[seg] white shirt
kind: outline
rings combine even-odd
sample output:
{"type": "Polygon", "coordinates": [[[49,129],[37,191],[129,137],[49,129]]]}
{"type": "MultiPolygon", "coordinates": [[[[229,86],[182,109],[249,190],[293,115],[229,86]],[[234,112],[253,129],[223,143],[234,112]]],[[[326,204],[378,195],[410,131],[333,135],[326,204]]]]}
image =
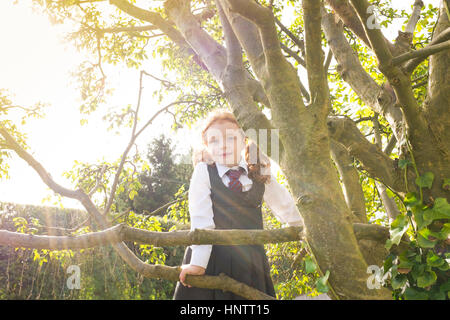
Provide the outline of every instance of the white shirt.
{"type": "MultiPolygon", "coordinates": [[[[206,162],[199,162],[195,167],[190,182],[190,186],[188,194],[189,209],[191,221],[191,230],[198,229],[215,229],[212,205],[210,180],[206,162]]],[[[303,220],[296,206],[294,199],[286,188],[278,183],[275,177],[271,174],[270,182],[266,184],[263,199],[279,221],[290,226],[303,226],[303,220]]],[[[190,264],[200,266],[206,269],[211,253],[212,245],[191,245],[192,253],[190,264]]],[[[248,169],[246,161],[242,157],[239,166],[244,168],[245,172],[241,174],[239,181],[241,182],[243,191],[248,191],[251,187],[253,182],[248,176],[248,169]]],[[[225,173],[231,168],[223,165],[216,164],[219,176],[222,178],[223,183],[227,186],[230,179],[225,173]]],[[[237,170],[237,166],[232,168],[237,170]]]]}

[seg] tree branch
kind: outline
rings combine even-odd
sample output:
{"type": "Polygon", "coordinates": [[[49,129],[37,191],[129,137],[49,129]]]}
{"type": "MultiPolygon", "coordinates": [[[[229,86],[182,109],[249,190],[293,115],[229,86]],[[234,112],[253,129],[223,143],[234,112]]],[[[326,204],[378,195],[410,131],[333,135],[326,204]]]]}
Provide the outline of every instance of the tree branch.
{"type": "Polygon", "coordinates": [[[422,0],[415,0],[415,1],[413,5],[413,10],[410,18],[405,28],[405,32],[408,33],[413,34],[417,24],[420,18],[420,12],[424,6],[424,4],[422,0]]]}
{"type": "Polygon", "coordinates": [[[126,0],[109,0],[110,3],[131,16],[141,20],[146,21],[150,23],[159,29],[164,33],[182,49],[191,51],[190,47],[178,30],[174,28],[172,23],[165,19],[158,13],[147,10],[142,9],[130,3],[126,0]]]}
{"type": "Polygon", "coordinates": [[[186,102],[184,101],[177,101],[169,104],[157,111],[136,134],[137,126],[137,118],[140,105],[142,90],[142,78],[145,71],[140,71],[140,86],[138,96],[137,108],[136,109],[132,132],[130,140],[125,150],[122,155],[120,164],[115,175],[108,200],[103,213],[105,216],[109,211],[113,202],[117,186],[124,165],[126,160],[127,155],[133,146],[136,140],[139,136],[154,120],[158,115],[165,111],[172,106],[178,104],[186,102]]]}
{"type": "MultiPolygon", "coordinates": [[[[300,64],[304,67],[306,68],[306,62],[296,53],[287,47],[287,46],[282,43],[280,43],[281,47],[283,50],[284,51],[293,58],[300,64]]],[[[304,86],[300,79],[299,80],[300,87],[303,97],[307,100],[305,101],[310,101],[310,95],[306,88],[304,86]]]]}
{"type": "MultiPolygon", "coordinates": [[[[221,86],[224,91],[228,90],[228,88],[224,88],[222,78],[227,64],[226,49],[219,44],[199,26],[189,9],[189,3],[178,0],[170,0],[165,2],[165,10],[175,23],[183,35],[195,51],[205,63],[209,71],[221,86]]],[[[246,115],[254,115],[244,121],[243,125],[247,126],[250,122],[254,128],[271,128],[270,123],[263,113],[255,106],[254,102],[250,104],[242,104],[246,115]]],[[[270,108],[270,103],[260,83],[253,78],[245,71],[244,75],[245,85],[242,89],[251,93],[253,100],[261,102],[270,108]]]]}
{"type": "Polygon", "coordinates": [[[394,57],[395,56],[408,52],[410,49],[412,44],[413,36],[416,25],[420,18],[420,12],[424,5],[422,0],[416,0],[414,3],[412,13],[405,28],[405,32],[399,31],[392,51],[392,48],[389,49],[394,57]]]}
{"type": "MultiPolygon", "coordinates": [[[[282,53],[273,15],[269,8],[266,8],[250,0],[241,1],[231,0],[224,0],[227,4],[226,9],[228,12],[237,14],[251,21],[256,25],[262,44],[262,50],[260,55],[256,57],[248,56],[253,68],[258,76],[264,88],[272,107],[272,116],[275,121],[274,124],[277,128],[285,127],[292,131],[296,131],[300,118],[300,114],[296,114],[295,117],[291,116],[293,110],[297,110],[301,113],[306,111],[303,101],[297,97],[302,96],[302,92],[297,73],[293,67],[286,59],[282,53]],[[279,116],[288,118],[286,122],[282,121],[278,123],[279,116]],[[274,109],[273,102],[277,104],[277,110],[274,109]],[[282,101],[289,101],[289,103],[279,103],[282,101]]],[[[237,35],[244,49],[246,50],[246,46],[238,32],[237,35]]],[[[235,30],[234,20],[230,19],[231,24],[235,30]]],[[[294,138],[293,133],[286,135],[294,138]]]]}
{"type": "Polygon", "coordinates": [[[4,230],[0,230],[0,245],[6,245],[18,248],[18,247],[40,249],[59,250],[74,249],[82,249],[108,245],[125,241],[133,241],[138,243],[149,244],[157,246],[186,246],[194,244],[198,245],[205,244],[228,245],[248,245],[294,241],[298,241],[302,240],[302,227],[289,227],[280,229],[268,230],[257,230],[253,229],[245,230],[220,230],[198,229],[191,231],[155,232],[136,228],[123,224],[119,224],[101,231],[79,235],[59,236],[52,236],[25,234],[4,230]]]}
{"type": "Polygon", "coordinates": [[[222,25],[224,36],[226,44],[227,60],[227,68],[234,66],[241,69],[244,69],[242,58],[242,49],[240,44],[231,26],[219,0],[215,0],[218,9],[219,15],[220,20],[222,25]]]}
{"type": "MultiPolygon", "coordinates": [[[[251,129],[273,129],[271,123],[257,107],[254,102],[250,93],[245,84],[247,71],[244,68],[242,57],[242,48],[234,30],[230,24],[229,17],[225,12],[223,1],[216,0],[220,20],[223,28],[226,45],[227,59],[227,64],[222,75],[221,82],[224,89],[224,93],[227,100],[240,125],[244,130],[251,129]]],[[[272,150],[272,139],[269,139],[267,145],[268,155],[273,157],[272,150]]],[[[283,156],[283,149],[280,145],[280,156],[283,156]]],[[[275,134],[272,130],[269,130],[270,135],[275,134]]],[[[274,157],[274,161],[280,161],[274,157]]],[[[256,38],[256,42],[260,41],[256,38]]]]}
{"type": "MultiPolygon", "coordinates": [[[[390,197],[387,193],[385,185],[375,180],[375,184],[378,190],[379,195],[386,210],[388,217],[394,220],[400,212],[396,204],[394,199],[390,197]]],[[[375,141],[376,145],[382,150],[382,140],[380,130],[380,125],[378,119],[378,115],[376,112],[373,122],[375,141]]],[[[384,152],[389,156],[391,152],[391,149],[387,154],[386,149],[384,152]]]]}
{"type": "MultiPolygon", "coordinates": [[[[419,112],[419,106],[412,91],[410,79],[397,67],[392,64],[392,55],[388,47],[380,30],[375,28],[370,28],[364,25],[366,33],[379,62],[379,69],[387,78],[394,91],[405,116],[407,127],[409,137],[415,142],[423,141],[423,136],[427,129],[425,121],[419,112]]],[[[357,12],[361,21],[368,21],[369,15],[367,12],[368,4],[367,0],[350,0],[357,12]]]]}
{"type": "Polygon", "coordinates": [[[392,64],[396,66],[400,65],[406,61],[410,60],[411,59],[418,59],[422,61],[428,57],[429,56],[442,51],[450,49],[450,40],[443,42],[425,47],[425,48],[414,51],[408,52],[395,57],[392,60],[392,64]]]}
{"type": "Polygon", "coordinates": [[[306,62],[295,52],[284,44],[282,43],[280,43],[280,45],[283,51],[284,51],[290,56],[293,58],[301,65],[306,69],[306,62]]]}
{"type": "MultiPolygon", "coordinates": [[[[428,48],[427,47],[436,45],[445,41],[450,40],[450,28],[447,28],[447,29],[443,31],[428,44],[424,49],[428,48]]],[[[417,57],[412,59],[405,64],[404,69],[409,74],[413,72],[414,70],[426,57],[417,57]]]]}
{"type": "Polygon", "coordinates": [[[367,219],[366,212],[364,194],[359,180],[359,176],[357,171],[353,164],[353,160],[349,155],[347,150],[339,143],[331,139],[330,144],[331,154],[338,170],[342,181],[342,186],[346,202],[353,215],[353,222],[367,223],[367,219]]]}
{"type": "MultiPolygon", "coordinates": [[[[24,160],[40,175],[42,180],[54,191],[62,195],[79,200],[90,215],[94,217],[101,228],[106,229],[110,227],[110,222],[101,214],[89,197],[81,190],[73,191],[58,185],[52,178],[40,163],[24,150],[4,128],[0,126],[0,133],[15,152],[24,160]]],[[[162,278],[177,282],[181,267],[171,267],[159,265],[151,265],[143,262],[126,246],[124,242],[120,242],[115,238],[115,234],[106,232],[103,237],[107,238],[119,255],[132,269],[146,277],[155,278],[162,278]]],[[[228,290],[247,299],[274,299],[262,292],[237,281],[222,274],[218,276],[198,276],[188,275],[186,278],[186,283],[197,287],[228,290]]],[[[2,234],[5,239],[12,235],[6,232],[2,234]]],[[[43,241],[50,240],[48,238],[43,241]]]]}
{"type": "Polygon", "coordinates": [[[370,75],[365,71],[360,62],[357,55],[352,48],[345,37],[342,26],[335,22],[335,18],[333,14],[323,11],[322,26],[329,45],[338,64],[337,70],[341,76],[351,87],[356,94],[360,97],[363,102],[376,112],[382,114],[389,123],[398,141],[403,141],[404,131],[403,116],[401,111],[395,104],[395,97],[385,88],[380,87],[370,75]]]}
{"type": "Polygon", "coordinates": [[[384,244],[386,240],[390,238],[389,229],[380,225],[375,224],[359,223],[354,223],[353,228],[355,235],[358,240],[371,240],[382,243],[384,244]]]}
{"type": "Polygon", "coordinates": [[[153,25],[147,25],[145,26],[141,26],[121,27],[99,28],[94,28],[95,31],[100,34],[111,33],[127,32],[130,33],[134,32],[151,31],[159,29],[159,28],[153,25]]]}
{"type": "Polygon", "coordinates": [[[392,189],[401,194],[406,194],[406,189],[401,174],[395,170],[395,161],[391,159],[378,147],[368,141],[361,133],[352,120],[346,117],[329,117],[327,122],[329,129],[330,137],[343,145],[351,155],[357,158],[362,164],[364,169],[368,171],[372,177],[377,178],[392,189]]]}
{"type": "Polygon", "coordinates": [[[301,40],[296,36],[286,27],[275,17],[275,21],[276,23],[285,34],[293,41],[302,52],[304,52],[305,49],[303,40],[301,40]]]}
{"type": "Polygon", "coordinates": [[[304,12],[305,38],[306,64],[307,66],[309,90],[311,97],[311,104],[309,108],[314,108],[318,115],[319,113],[324,120],[326,118],[330,111],[328,83],[324,67],[324,55],[321,42],[321,5],[320,1],[312,0],[304,0],[302,4],[304,12]]]}
{"type": "MultiPolygon", "coordinates": [[[[345,26],[351,30],[355,35],[365,43],[367,47],[372,48],[372,45],[369,40],[365,32],[364,27],[364,21],[362,24],[358,17],[358,16],[354,9],[350,4],[348,0],[327,0],[327,2],[330,6],[339,16],[342,20],[345,26]]],[[[387,39],[383,37],[385,42],[388,47],[390,51],[394,51],[394,45],[387,39]]]]}

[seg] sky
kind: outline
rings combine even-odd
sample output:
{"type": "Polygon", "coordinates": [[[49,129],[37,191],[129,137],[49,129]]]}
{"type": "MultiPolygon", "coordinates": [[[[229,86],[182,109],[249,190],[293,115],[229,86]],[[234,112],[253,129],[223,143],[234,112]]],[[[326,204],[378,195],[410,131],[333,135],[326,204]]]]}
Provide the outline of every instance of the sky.
{"type": "MultiPolygon", "coordinates": [[[[63,36],[72,29],[70,25],[52,25],[46,16],[38,12],[33,12],[28,1],[20,1],[16,4],[12,1],[0,1],[0,24],[2,47],[0,51],[0,88],[9,89],[14,105],[31,106],[40,101],[49,104],[44,119],[31,120],[19,129],[28,135],[27,141],[33,156],[40,161],[56,181],[66,187],[72,188],[69,182],[62,176],[63,172],[71,169],[75,160],[94,163],[102,159],[113,161],[120,157],[130,137],[130,132],[127,128],[119,136],[107,130],[107,123],[100,119],[106,109],[102,109],[90,116],[88,124],[80,127],[81,116],[78,109],[81,102],[79,90],[70,75],[86,57],[71,44],[63,42],[63,36]]],[[[39,205],[59,205],[59,202],[42,200],[54,194],[41,180],[34,170],[18,157],[14,155],[10,163],[10,180],[0,180],[0,201],[39,205]]],[[[116,89],[113,97],[108,99],[108,106],[113,107],[136,105],[138,92],[139,70],[118,66],[109,67],[104,65],[105,72],[111,85],[116,89]]],[[[189,143],[195,136],[194,132],[184,130],[175,136],[171,129],[171,115],[159,116],[152,126],[137,141],[140,151],[144,151],[148,142],[162,133],[170,135],[177,147],[179,153],[188,152],[189,143]]],[[[147,119],[163,106],[151,99],[151,91],[159,85],[158,81],[145,77],[142,105],[142,119],[147,119]]],[[[157,63],[149,61],[141,68],[155,75],[162,74],[161,66],[157,63]]],[[[390,30],[382,30],[391,41],[397,34],[397,30],[405,20],[397,19],[390,30]]],[[[75,208],[83,208],[77,201],[64,198],[61,202],[64,207],[75,208]]],[[[396,7],[408,9],[414,1],[404,0],[395,2],[396,7]]],[[[432,3],[438,6],[439,0],[425,0],[424,4],[432,3]]],[[[290,15],[286,15],[287,23],[290,15]]]]}

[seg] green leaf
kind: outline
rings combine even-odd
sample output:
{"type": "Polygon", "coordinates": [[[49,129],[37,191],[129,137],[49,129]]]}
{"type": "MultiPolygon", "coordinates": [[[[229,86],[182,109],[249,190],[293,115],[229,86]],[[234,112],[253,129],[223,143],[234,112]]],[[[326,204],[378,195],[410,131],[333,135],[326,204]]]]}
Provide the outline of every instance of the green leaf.
{"type": "Polygon", "coordinates": [[[440,232],[444,238],[445,239],[447,238],[450,233],[450,223],[445,223],[440,232]]]}
{"type": "Polygon", "coordinates": [[[404,227],[407,223],[408,222],[407,219],[405,215],[398,215],[395,220],[391,223],[391,228],[400,228],[404,227]]]}
{"type": "Polygon", "coordinates": [[[384,262],[383,269],[385,275],[387,273],[392,266],[393,265],[393,261],[395,257],[393,254],[389,254],[384,262]]]}
{"type": "Polygon", "coordinates": [[[409,287],[405,289],[405,291],[404,295],[406,300],[428,300],[428,293],[424,291],[420,291],[416,289],[409,287]]]}
{"type": "Polygon", "coordinates": [[[445,260],[440,257],[430,250],[427,254],[427,264],[433,267],[438,267],[444,264],[445,262],[445,260]]]}
{"type": "Polygon", "coordinates": [[[400,263],[399,263],[397,268],[400,269],[410,269],[412,268],[414,264],[410,261],[406,260],[401,260],[400,263]]]}
{"type": "Polygon", "coordinates": [[[399,160],[398,164],[399,168],[404,169],[408,166],[406,165],[409,165],[413,163],[410,160],[406,159],[402,159],[400,160],[399,160]]]}
{"type": "Polygon", "coordinates": [[[440,285],[440,290],[443,292],[450,292],[450,279],[448,279],[447,282],[444,283],[440,285]]]}
{"type": "Polygon", "coordinates": [[[403,201],[406,207],[412,207],[417,205],[421,202],[420,201],[417,197],[417,194],[414,192],[410,192],[406,194],[404,199],[403,201]]]}
{"type": "Polygon", "coordinates": [[[135,190],[131,190],[129,194],[130,201],[131,200],[135,199],[133,198],[139,193],[135,190]]]}
{"type": "Polygon", "coordinates": [[[448,262],[444,260],[444,264],[440,266],[436,267],[440,270],[443,271],[448,271],[450,268],[450,266],[448,262]]]}
{"type": "Polygon", "coordinates": [[[437,278],[436,273],[433,271],[426,271],[425,273],[417,278],[417,286],[421,288],[424,288],[430,286],[436,282],[437,278]]]}
{"type": "Polygon", "coordinates": [[[440,230],[442,231],[436,232],[432,231],[427,228],[425,228],[419,231],[419,235],[420,234],[425,238],[432,241],[437,240],[435,239],[442,240],[446,240],[447,238],[447,231],[445,227],[444,227],[440,230]]]}
{"type": "Polygon", "coordinates": [[[436,242],[437,241],[432,241],[425,238],[419,233],[417,236],[417,242],[420,247],[425,248],[433,248],[435,246],[436,242]]]}
{"type": "MultiPolygon", "coordinates": [[[[426,208],[428,207],[424,206],[417,205],[411,208],[411,209],[413,213],[415,222],[417,223],[417,227],[419,231],[420,230],[429,225],[432,221],[424,218],[424,212],[425,214],[424,208],[426,211],[426,208]]],[[[430,210],[432,209],[427,209],[430,210]]]]}
{"type": "Polygon", "coordinates": [[[409,223],[405,215],[398,215],[396,219],[392,222],[391,226],[390,235],[390,239],[387,240],[385,246],[388,250],[392,247],[393,244],[398,245],[403,235],[407,230],[409,226],[409,223]]]}
{"type": "Polygon", "coordinates": [[[423,274],[425,270],[425,265],[423,264],[415,264],[412,269],[411,274],[414,280],[418,280],[416,279],[423,274]]]}
{"type": "Polygon", "coordinates": [[[310,273],[314,272],[316,270],[316,266],[311,257],[306,257],[305,260],[305,270],[307,274],[310,273]]]}
{"type": "Polygon", "coordinates": [[[319,293],[326,293],[330,290],[329,289],[326,283],[330,274],[330,272],[331,271],[327,270],[325,275],[324,276],[319,278],[316,282],[316,288],[319,293]]]}
{"type": "Polygon", "coordinates": [[[440,291],[436,291],[438,292],[431,292],[430,295],[430,299],[433,300],[446,300],[446,296],[444,292],[440,291]]]}
{"type": "Polygon", "coordinates": [[[432,189],[431,188],[434,178],[434,174],[431,172],[427,172],[422,175],[423,176],[418,177],[415,179],[415,183],[420,187],[424,188],[426,188],[424,187],[432,189]]]}
{"type": "Polygon", "coordinates": [[[428,220],[446,219],[450,219],[450,203],[449,205],[446,198],[436,198],[432,209],[428,210],[424,213],[424,218],[428,220]]]}
{"type": "Polygon", "coordinates": [[[391,285],[394,290],[400,289],[400,288],[404,287],[407,281],[407,276],[402,274],[400,274],[392,278],[391,285]]]}

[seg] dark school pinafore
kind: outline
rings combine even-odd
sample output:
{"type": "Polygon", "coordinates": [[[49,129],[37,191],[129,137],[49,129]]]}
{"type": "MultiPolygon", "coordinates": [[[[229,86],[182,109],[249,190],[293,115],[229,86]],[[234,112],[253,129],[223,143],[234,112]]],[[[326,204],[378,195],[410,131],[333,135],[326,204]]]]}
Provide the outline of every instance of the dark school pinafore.
{"type": "MultiPolygon", "coordinates": [[[[243,192],[234,192],[224,184],[219,175],[216,165],[207,165],[211,187],[211,196],[215,227],[217,229],[263,229],[263,221],[261,208],[265,187],[263,183],[254,181],[250,190],[243,192]]],[[[209,261],[204,275],[217,275],[224,273],[238,281],[242,282],[271,296],[275,297],[274,287],[270,275],[270,269],[268,261],[263,245],[213,245],[209,261]]],[[[178,281],[175,290],[173,300],[245,300],[244,298],[227,291],[223,291],[219,289],[210,289],[184,286],[178,281]]],[[[185,251],[182,264],[190,264],[192,249],[188,246],[185,251]]]]}

